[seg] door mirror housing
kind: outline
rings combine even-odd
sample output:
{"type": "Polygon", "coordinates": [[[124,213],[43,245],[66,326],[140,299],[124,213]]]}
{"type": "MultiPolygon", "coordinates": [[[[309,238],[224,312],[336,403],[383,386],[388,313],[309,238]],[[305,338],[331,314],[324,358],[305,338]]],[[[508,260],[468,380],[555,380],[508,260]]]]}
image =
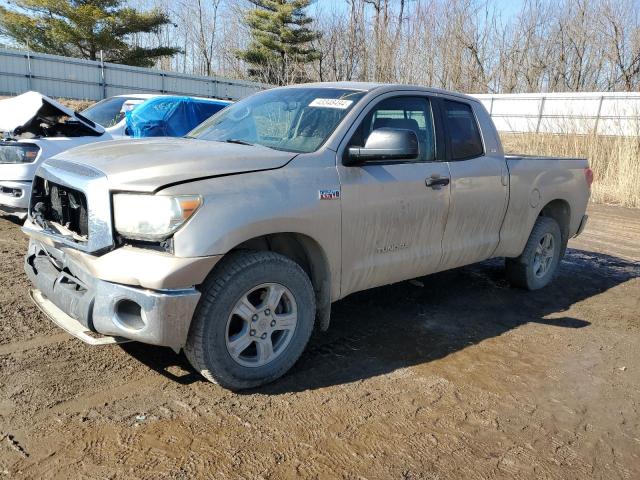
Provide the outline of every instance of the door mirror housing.
{"type": "Polygon", "coordinates": [[[349,147],[345,164],[351,166],[358,165],[369,161],[406,160],[416,159],[419,154],[419,146],[417,137],[414,131],[410,130],[389,128],[377,128],[371,132],[366,142],[364,147],[349,147]]]}

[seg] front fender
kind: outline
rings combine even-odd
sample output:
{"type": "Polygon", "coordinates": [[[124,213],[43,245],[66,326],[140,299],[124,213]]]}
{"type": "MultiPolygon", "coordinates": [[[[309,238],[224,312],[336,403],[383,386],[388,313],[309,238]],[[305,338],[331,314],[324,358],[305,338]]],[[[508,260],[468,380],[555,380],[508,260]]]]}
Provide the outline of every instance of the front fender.
{"type": "Polygon", "coordinates": [[[203,204],[189,222],[174,235],[174,251],[176,256],[185,257],[224,255],[237,246],[253,238],[276,233],[294,233],[304,235],[314,240],[325,252],[331,273],[332,290],[340,287],[341,243],[341,226],[340,199],[320,200],[319,189],[339,189],[336,167],[324,167],[288,166],[277,170],[257,172],[210,179],[177,186],[162,192],[169,194],[199,194],[203,196],[203,204]]]}

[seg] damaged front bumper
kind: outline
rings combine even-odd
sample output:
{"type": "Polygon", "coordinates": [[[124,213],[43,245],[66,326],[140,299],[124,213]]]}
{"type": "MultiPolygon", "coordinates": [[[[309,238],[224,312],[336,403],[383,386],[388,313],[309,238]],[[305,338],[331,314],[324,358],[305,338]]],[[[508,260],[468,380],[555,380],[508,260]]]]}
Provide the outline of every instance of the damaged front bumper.
{"type": "Polygon", "coordinates": [[[199,291],[194,288],[173,288],[158,290],[115,283],[96,278],[76,259],[62,250],[32,239],[25,260],[24,269],[35,288],[32,292],[32,299],[46,315],[62,328],[89,344],[116,343],[129,340],[170,347],[177,351],[184,346],[193,314],[200,297],[199,291]]]}

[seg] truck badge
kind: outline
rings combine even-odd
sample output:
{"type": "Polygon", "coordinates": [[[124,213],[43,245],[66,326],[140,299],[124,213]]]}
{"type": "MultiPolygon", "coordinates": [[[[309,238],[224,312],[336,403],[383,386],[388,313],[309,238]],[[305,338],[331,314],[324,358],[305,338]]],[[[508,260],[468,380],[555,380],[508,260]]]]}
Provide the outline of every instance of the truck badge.
{"type": "Polygon", "coordinates": [[[319,190],[319,196],[320,200],[335,200],[340,198],[340,190],[338,189],[322,189],[324,190],[319,190]]]}

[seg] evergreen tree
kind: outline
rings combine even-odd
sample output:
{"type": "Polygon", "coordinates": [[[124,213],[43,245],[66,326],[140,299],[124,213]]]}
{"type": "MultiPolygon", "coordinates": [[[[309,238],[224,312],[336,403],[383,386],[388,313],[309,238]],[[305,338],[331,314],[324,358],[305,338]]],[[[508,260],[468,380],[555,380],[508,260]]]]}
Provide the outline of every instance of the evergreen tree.
{"type": "Polygon", "coordinates": [[[126,6],[119,0],[19,0],[11,2],[15,7],[9,8],[0,5],[0,34],[9,37],[22,46],[27,46],[34,51],[97,60],[102,49],[104,61],[137,66],[152,66],[157,58],[177,54],[179,49],[168,46],[149,48],[131,45],[128,41],[132,35],[139,33],[156,33],[164,25],[170,22],[166,14],[158,10],[142,12],[126,6]]]}
{"type": "Polygon", "coordinates": [[[320,54],[310,43],[319,38],[319,34],[308,27],[313,20],[307,16],[304,10],[310,5],[311,0],[249,0],[256,8],[249,10],[245,16],[252,36],[252,41],[246,50],[238,52],[238,56],[250,64],[249,74],[253,77],[268,83],[280,85],[296,81],[303,81],[307,78],[304,74],[303,66],[318,59],[320,54]]]}

